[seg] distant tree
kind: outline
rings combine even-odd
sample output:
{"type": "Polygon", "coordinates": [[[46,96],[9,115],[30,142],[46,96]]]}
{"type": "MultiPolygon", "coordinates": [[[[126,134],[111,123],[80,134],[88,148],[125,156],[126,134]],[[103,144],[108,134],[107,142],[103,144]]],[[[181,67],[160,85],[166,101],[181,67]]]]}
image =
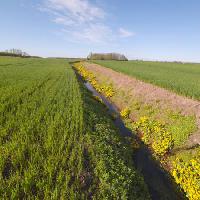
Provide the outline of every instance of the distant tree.
{"type": "Polygon", "coordinates": [[[126,61],[128,60],[124,55],[116,53],[90,53],[87,58],[87,59],[94,60],[117,60],[126,61]]]}
{"type": "Polygon", "coordinates": [[[8,56],[23,57],[30,57],[30,55],[28,53],[24,52],[23,51],[19,49],[13,49],[15,48],[8,50],[3,51],[5,52],[0,52],[0,55],[8,56]]]}

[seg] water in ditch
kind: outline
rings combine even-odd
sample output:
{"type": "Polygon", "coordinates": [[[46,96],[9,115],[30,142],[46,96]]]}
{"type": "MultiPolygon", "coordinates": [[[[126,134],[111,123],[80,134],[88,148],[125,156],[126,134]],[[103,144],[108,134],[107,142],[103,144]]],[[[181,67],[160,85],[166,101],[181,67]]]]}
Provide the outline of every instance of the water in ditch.
{"type": "MultiPolygon", "coordinates": [[[[154,200],[178,200],[185,199],[183,195],[179,192],[178,192],[176,184],[171,181],[170,176],[165,170],[160,167],[159,163],[158,163],[153,159],[151,154],[148,148],[144,145],[140,145],[141,147],[134,153],[133,158],[135,165],[137,169],[143,176],[145,181],[148,186],[151,197],[154,200]]],[[[93,94],[94,95],[100,97],[105,105],[106,105],[110,114],[115,114],[115,118],[114,122],[115,126],[119,129],[121,135],[127,137],[136,137],[125,125],[123,121],[120,116],[119,112],[116,106],[111,102],[104,96],[96,91],[93,87],[89,82],[85,82],[84,84],[88,90],[92,92],[93,94]]],[[[134,138],[137,139],[139,138],[134,138]]]]}

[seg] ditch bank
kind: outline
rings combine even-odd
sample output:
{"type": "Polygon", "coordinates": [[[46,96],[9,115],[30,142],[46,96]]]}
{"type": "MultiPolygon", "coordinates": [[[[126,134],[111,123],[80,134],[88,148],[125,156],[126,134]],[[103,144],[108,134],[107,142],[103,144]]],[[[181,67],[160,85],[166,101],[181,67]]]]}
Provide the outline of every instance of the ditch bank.
{"type": "Polygon", "coordinates": [[[103,104],[106,106],[108,113],[112,116],[114,124],[119,131],[122,136],[127,138],[127,140],[132,141],[137,141],[139,144],[139,148],[133,152],[133,158],[135,165],[136,169],[142,174],[147,185],[152,199],[155,200],[169,200],[186,199],[180,191],[178,187],[169,174],[160,165],[155,159],[153,159],[152,155],[147,146],[141,141],[139,137],[135,134],[128,128],[127,128],[125,124],[121,118],[120,113],[116,105],[103,95],[96,91],[96,90],[88,81],[83,81],[86,88],[95,96],[101,99],[103,104]]]}
{"type": "MultiPolygon", "coordinates": [[[[179,143],[184,144],[184,148],[188,148],[200,145],[200,101],[195,100],[182,96],[175,94],[175,93],[160,87],[141,81],[129,76],[97,64],[85,62],[84,63],[85,68],[90,71],[96,75],[98,81],[102,82],[102,81],[113,84],[114,88],[120,91],[124,91],[125,95],[127,95],[127,102],[130,98],[134,98],[137,101],[141,102],[144,105],[149,105],[158,110],[160,115],[160,113],[165,113],[165,111],[170,110],[183,116],[194,116],[194,126],[197,128],[191,128],[190,134],[185,133],[184,139],[179,143]]],[[[121,107],[125,106],[123,101],[119,98],[115,100],[118,101],[117,106],[121,107]]],[[[158,118],[165,118],[165,116],[158,116],[158,118]]],[[[183,131],[179,131],[182,132],[187,131],[188,127],[183,131]]],[[[179,124],[179,127],[184,125],[183,124],[179,124]]],[[[135,121],[134,115],[132,121],[135,121]]],[[[175,123],[170,121],[169,123],[175,123]]]]}

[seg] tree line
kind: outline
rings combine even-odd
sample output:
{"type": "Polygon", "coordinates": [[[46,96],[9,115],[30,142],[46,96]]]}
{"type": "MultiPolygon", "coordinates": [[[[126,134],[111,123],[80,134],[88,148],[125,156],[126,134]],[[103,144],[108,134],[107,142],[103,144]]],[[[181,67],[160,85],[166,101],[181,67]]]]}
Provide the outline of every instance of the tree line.
{"type": "Polygon", "coordinates": [[[88,57],[87,58],[87,59],[92,60],[115,60],[124,61],[128,61],[128,60],[123,54],[115,53],[90,53],[88,57]]]}

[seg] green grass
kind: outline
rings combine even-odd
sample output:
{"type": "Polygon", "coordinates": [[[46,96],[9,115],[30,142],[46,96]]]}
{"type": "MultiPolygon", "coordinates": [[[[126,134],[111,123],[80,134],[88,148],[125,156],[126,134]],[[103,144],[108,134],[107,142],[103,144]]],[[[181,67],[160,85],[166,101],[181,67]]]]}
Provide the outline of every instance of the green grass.
{"type": "Polygon", "coordinates": [[[0,199],[7,199],[116,199],[149,199],[149,194],[142,178],[135,169],[132,160],[132,149],[125,139],[121,137],[115,128],[112,121],[106,112],[104,107],[93,99],[91,95],[78,80],[73,70],[65,60],[59,59],[26,59],[18,58],[0,57],[0,199]]]}
{"type": "Polygon", "coordinates": [[[189,97],[195,99],[200,100],[200,64],[193,64],[187,63],[183,64],[179,63],[171,63],[143,61],[130,61],[126,62],[122,61],[93,61],[96,63],[112,69],[119,72],[129,75],[141,80],[151,83],[170,90],[175,92],[181,95],[189,97]]]}
{"type": "MultiPolygon", "coordinates": [[[[130,110],[136,121],[141,117],[146,116],[152,120],[161,121],[166,123],[165,127],[168,132],[172,134],[172,136],[174,143],[174,148],[180,147],[182,145],[186,142],[190,134],[196,131],[197,129],[195,116],[185,116],[177,112],[169,110],[170,109],[162,109],[154,107],[153,105],[147,104],[135,98],[134,98],[127,93],[126,93],[122,90],[117,89],[112,99],[113,102],[124,102],[121,104],[125,104],[130,110]]],[[[126,125],[131,128],[132,124],[132,121],[128,120],[127,121],[126,125]]]]}

